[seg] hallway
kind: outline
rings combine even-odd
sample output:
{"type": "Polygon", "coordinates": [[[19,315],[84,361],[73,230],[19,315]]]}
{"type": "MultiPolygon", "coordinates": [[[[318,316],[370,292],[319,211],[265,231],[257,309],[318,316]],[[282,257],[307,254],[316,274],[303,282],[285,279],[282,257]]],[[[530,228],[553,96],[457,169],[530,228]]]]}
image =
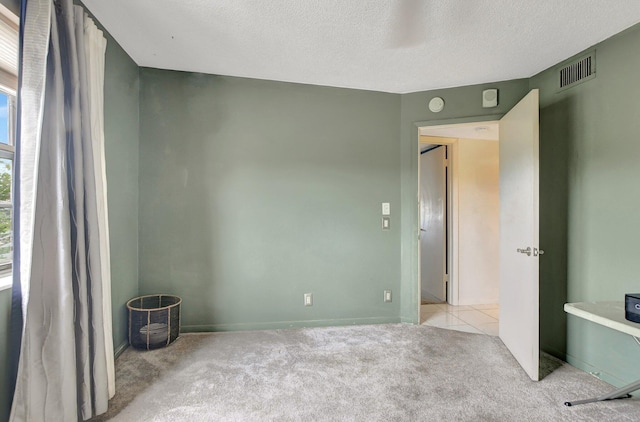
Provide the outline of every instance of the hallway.
{"type": "Polygon", "coordinates": [[[498,335],[499,308],[498,304],[475,305],[469,306],[454,306],[444,303],[442,304],[433,304],[421,305],[421,325],[425,325],[447,329],[472,333],[483,334],[494,336],[498,335]]]}

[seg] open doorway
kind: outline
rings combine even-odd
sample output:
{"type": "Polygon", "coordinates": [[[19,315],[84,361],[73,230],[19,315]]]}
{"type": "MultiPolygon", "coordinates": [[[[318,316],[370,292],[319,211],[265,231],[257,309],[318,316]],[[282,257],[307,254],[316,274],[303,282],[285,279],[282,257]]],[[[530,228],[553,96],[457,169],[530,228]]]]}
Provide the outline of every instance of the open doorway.
{"type": "Polygon", "coordinates": [[[420,127],[420,169],[419,173],[420,211],[420,242],[421,323],[461,331],[498,335],[499,308],[499,145],[498,121],[420,127]]]}
{"type": "MultiPolygon", "coordinates": [[[[499,190],[499,225],[498,252],[491,261],[492,265],[498,260],[498,271],[499,337],[530,378],[539,381],[540,329],[540,261],[544,252],[540,247],[540,222],[539,91],[534,88],[504,115],[460,119],[456,123],[474,121],[487,128],[473,129],[472,132],[488,132],[489,120],[498,118],[499,190]]],[[[458,300],[458,305],[464,305],[462,292],[463,260],[461,237],[465,231],[462,222],[460,206],[456,207],[455,198],[461,203],[460,194],[462,183],[456,176],[457,168],[464,169],[459,149],[463,139],[456,137],[452,147],[452,180],[458,180],[458,190],[453,182],[454,195],[451,210],[458,209],[458,221],[453,217],[451,224],[458,227],[458,233],[453,232],[451,238],[458,240],[453,250],[450,278],[459,291],[451,297],[451,301],[458,300]]],[[[420,140],[426,136],[446,137],[452,135],[444,133],[425,133],[438,123],[425,122],[417,126],[420,140]]],[[[470,259],[476,259],[490,249],[486,238],[480,237],[481,245],[465,256],[470,259]]],[[[476,234],[487,225],[481,221],[472,227],[471,234],[476,234]]],[[[421,233],[417,230],[411,233],[416,252],[420,252],[419,236],[413,237],[413,233],[421,233]]],[[[477,276],[483,274],[481,266],[470,266],[477,276]]],[[[420,293],[420,278],[416,277],[416,294],[420,293]]],[[[417,228],[419,221],[417,215],[411,226],[417,228]]],[[[478,162],[480,157],[471,155],[472,162],[478,162]]],[[[419,275],[419,265],[412,269],[419,275]]],[[[419,300],[414,310],[420,312],[419,300]]],[[[419,157],[419,149],[413,151],[419,157]]]]}

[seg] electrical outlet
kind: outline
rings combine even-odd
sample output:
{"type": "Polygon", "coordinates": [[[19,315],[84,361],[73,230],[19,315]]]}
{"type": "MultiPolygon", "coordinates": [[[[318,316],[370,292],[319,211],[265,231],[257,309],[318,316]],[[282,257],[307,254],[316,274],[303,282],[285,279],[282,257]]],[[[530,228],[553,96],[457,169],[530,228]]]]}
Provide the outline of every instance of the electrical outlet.
{"type": "Polygon", "coordinates": [[[390,228],[390,217],[382,217],[382,230],[389,230],[390,228]]]}
{"type": "Polygon", "coordinates": [[[313,298],[312,293],[306,293],[308,294],[304,294],[304,306],[312,306],[313,304],[313,298]]]}
{"type": "Polygon", "coordinates": [[[383,299],[384,302],[392,302],[392,291],[390,290],[384,290],[383,299]]]}

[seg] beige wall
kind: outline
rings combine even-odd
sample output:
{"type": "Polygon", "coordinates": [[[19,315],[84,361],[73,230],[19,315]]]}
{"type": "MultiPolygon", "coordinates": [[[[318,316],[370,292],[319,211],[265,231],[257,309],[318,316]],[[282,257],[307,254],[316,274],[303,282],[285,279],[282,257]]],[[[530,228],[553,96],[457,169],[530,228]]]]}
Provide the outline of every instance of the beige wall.
{"type": "Polygon", "coordinates": [[[498,257],[499,235],[499,145],[498,141],[470,139],[458,139],[455,177],[457,177],[458,197],[458,258],[458,304],[463,305],[498,303],[498,290],[499,262],[498,257]]]}

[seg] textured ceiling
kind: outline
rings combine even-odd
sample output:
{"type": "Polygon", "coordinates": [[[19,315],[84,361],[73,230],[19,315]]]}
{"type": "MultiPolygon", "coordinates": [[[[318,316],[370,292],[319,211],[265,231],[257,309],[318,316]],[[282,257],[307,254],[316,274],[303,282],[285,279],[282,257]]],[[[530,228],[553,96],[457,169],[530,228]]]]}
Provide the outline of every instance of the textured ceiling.
{"type": "Polygon", "coordinates": [[[328,0],[82,0],[85,4],[136,62],[140,66],[331,86],[401,93],[529,77],[640,21],[640,1],[634,0],[328,0]]]}

